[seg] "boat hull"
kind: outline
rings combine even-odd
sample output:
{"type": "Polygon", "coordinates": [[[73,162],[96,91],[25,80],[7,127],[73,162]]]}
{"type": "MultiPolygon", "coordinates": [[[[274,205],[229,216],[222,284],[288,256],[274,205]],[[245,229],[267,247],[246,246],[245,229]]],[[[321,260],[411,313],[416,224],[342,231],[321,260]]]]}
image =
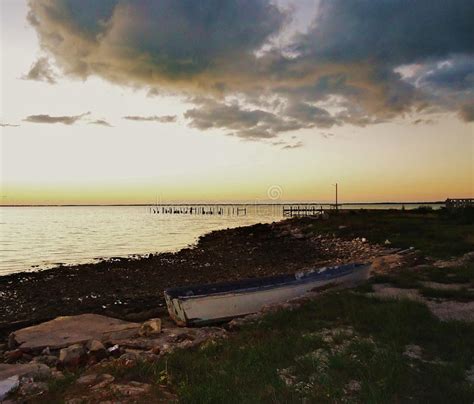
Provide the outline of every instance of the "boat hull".
{"type": "MultiPolygon", "coordinates": [[[[265,306],[281,303],[291,299],[299,297],[310,291],[334,285],[344,285],[355,284],[368,278],[369,265],[361,265],[356,269],[340,276],[323,278],[319,277],[302,279],[295,277],[293,281],[275,285],[266,285],[261,287],[239,288],[219,293],[185,296],[186,289],[182,289],[182,296],[174,294],[172,290],[165,291],[165,298],[170,315],[177,324],[182,326],[199,325],[228,320],[232,318],[239,317],[258,312],[265,306]]],[[[192,286],[189,290],[193,290],[192,286]]]]}

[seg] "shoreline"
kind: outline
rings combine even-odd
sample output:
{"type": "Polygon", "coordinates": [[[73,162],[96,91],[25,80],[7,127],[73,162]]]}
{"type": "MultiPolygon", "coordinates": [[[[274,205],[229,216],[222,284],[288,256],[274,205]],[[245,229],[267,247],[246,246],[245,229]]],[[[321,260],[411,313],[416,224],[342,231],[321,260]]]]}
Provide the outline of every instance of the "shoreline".
{"type": "MultiPolygon", "coordinates": [[[[150,243],[144,248],[130,246],[124,249],[111,244],[111,248],[106,250],[90,251],[85,244],[78,250],[78,254],[67,255],[63,254],[55,255],[55,245],[43,246],[48,249],[37,248],[30,254],[25,254],[29,246],[25,245],[25,250],[15,250],[5,253],[5,260],[0,267],[0,278],[14,274],[40,272],[53,269],[97,264],[103,261],[122,260],[139,260],[147,257],[151,254],[155,255],[163,253],[176,252],[184,248],[193,247],[201,235],[205,235],[207,231],[212,231],[212,227],[196,232],[195,237],[187,239],[182,243],[175,243],[164,247],[150,243]],[[43,255],[44,250],[48,253],[43,255]]],[[[345,213],[358,210],[367,212],[376,211],[398,211],[400,207],[397,202],[380,202],[375,204],[363,203],[357,208],[350,208],[351,204],[346,204],[347,207],[343,207],[339,210],[345,213]],[[377,204],[384,205],[382,209],[376,208],[377,204]],[[396,205],[394,209],[390,204],[396,205]],[[364,208],[364,204],[370,207],[364,208]]],[[[62,207],[93,208],[98,206],[104,207],[117,208],[121,206],[140,207],[140,205],[59,205],[57,206],[8,206],[13,207],[36,207],[41,208],[62,207]]],[[[222,226],[215,226],[216,230],[235,226],[242,227],[258,221],[258,217],[251,218],[245,223],[233,223],[222,226]]],[[[277,221],[286,220],[289,216],[269,214],[273,215],[268,221],[263,219],[263,223],[268,223],[272,220],[277,221]]],[[[408,210],[416,210],[420,202],[407,202],[408,210]]],[[[285,204],[277,203],[275,204],[259,204],[259,206],[272,206],[280,210],[285,204]]],[[[426,202],[434,206],[433,210],[438,210],[437,202],[426,202]]],[[[298,206],[307,206],[305,203],[298,206]]]]}
{"type": "Polygon", "coordinates": [[[337,214],[330,214],[327,221],[309,217],[285,219],[281,221],[212,231],[200,237],[195,244],[175,252],[166,252],[142,257],[104,260],[97,263],[65,266],[39,271],[23,272],[0,276],[0,306],[5,309],[0,312],[0,338],[15,329],[49,320],[59,316],[87,313],[101,314],[131,321],[139,321],[167,314],[162,293],[165,288],[286,274],[329,264],[334,265],[357,261],[368,261],[395,249],[413,247],[421,252],[426,259],[455,257],[474,250],[472,238],[474,213],[471,208],[452,212],[444,210],[435,211],[419,209],[403,211],[389,210],[364,210],[342,211],[337,214]]]}
{"type": "Polygon", "coordinates": [[[300,218],[284,220],[269,224],[258,224],[222,230],[213,231],[200,237],[195,245],[177,251],[146,255],[140,258],[106,259],[96,263],[62,266],[44,270],[9,274],[0,277],[0,303],[4,309],[0,315],[0,336],[4,336],[15,329],[49,320],[58,316],[86,313],[96,313],[131,321],[136,321],[164,314],[166,310],[163,297],[163,290],[169,287],[234,280],[290,273],[307,267],[322,266],[328,263],[341,263],[375,254],[381,247],[356,243],[352,249],[347,246],[338,247],[338,243],[332,236],[324,237],[304,234],[304,227],[315,223],[314,219],[300,218]]]}

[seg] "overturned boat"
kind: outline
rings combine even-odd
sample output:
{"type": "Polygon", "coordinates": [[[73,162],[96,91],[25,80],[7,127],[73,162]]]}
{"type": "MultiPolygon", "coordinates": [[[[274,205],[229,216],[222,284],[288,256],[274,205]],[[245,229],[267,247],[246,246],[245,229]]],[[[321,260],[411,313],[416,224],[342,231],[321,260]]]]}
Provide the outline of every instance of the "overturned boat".
{"type": "Polygon", "coordinates": [[[166,302],[170,316],[178,325],[186,326],[191,325],[199,325],[228,320],[232,318],[242,316],[260,311],[265,306],[280,303],[301,296],[310,291],[327,288],[338,285],[351,285],[367,279],[369,274],[370,264],[353,263],[339,266],[326,267],[284,275],[212,284],[181,287],[166,289],[164,293],[166,302]]]}

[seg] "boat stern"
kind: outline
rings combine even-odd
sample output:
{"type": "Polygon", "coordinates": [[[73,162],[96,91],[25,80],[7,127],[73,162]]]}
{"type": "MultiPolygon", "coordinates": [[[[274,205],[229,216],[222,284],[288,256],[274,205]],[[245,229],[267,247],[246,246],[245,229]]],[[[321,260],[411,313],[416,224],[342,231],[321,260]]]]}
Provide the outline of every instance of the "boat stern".
{"type": "Polygon", "coordinates": [[[179,326],[187,326],[188,322],[185,312],[181,304],[181,299],[173,298],[165,291],[164,295],[169,315],[175,323],[179,326]]]}

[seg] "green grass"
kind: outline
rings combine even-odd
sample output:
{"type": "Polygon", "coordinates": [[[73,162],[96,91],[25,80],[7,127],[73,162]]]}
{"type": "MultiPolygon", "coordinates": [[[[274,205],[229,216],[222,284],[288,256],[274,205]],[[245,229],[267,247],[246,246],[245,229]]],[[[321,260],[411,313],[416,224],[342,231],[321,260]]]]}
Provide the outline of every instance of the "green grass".
{"type": "Polygon", "coordinates": [[[468,284],[470,283],[474,285],[474,263],[470,263],[465,265],[461,266],[445,268],[439,268],[435,267],[427,268],[424,272],[425,277],[431,281],[441,283],[447,283],[445,284],[456,283],[468,284]]]}
{"type": "Polygon", "coordinates": [[[421,289],[421,293],[424,297],[431,298],[442,299],[446,299],[464,302],[474,301],[474,292],[469,290],[465,288],[457,289],[444,289],[426,288],[426,287],[421,289]]]}
{"type": "Polygon", "coordinates": [[[474,300],[474,292],[467,290],[471,287],[474,287],[474,263],[469,263],[461,266],[441,268],[430,266],[415,268],[402,268],[389,274],[377,275],[371,278],[371,283],[388,283],[396,287],[409,289],[413,288],[420,289],[426,297],[433,297],[467,301],[468,300],[474,300]],[[428,281],[444,284],[460,284],[464,286],[458,290],[449,290],[424,287],[422,283],[428,281]]]}
{"type": "MultiPolygon", "coordinates": [[[[285,310],[269,314],[254,323],[245,325],[226,339],[208,342],[198,348],[176,351],[153,363],[139,362],[129,365],[117,364],[104,366],[102,372],[111,374],[119,381],[137,381],[152,384],[156,400],[162,399],[163,389],[176,393],[181,403],[248,403],[357,402],[371,403],[426,402],[440,403],[451,402],[472,404],[474,400],[474,387],[465,381],[465,373],[474,363],[474,324],[453,321],[442,322],[435,318],[424,304],[405,300],[395,301],[380,300],[363,295],[369,284],[352,291],[330,292],[291,311],[285,310]],[[403,354],[410,343],[422,347],[422,359],[412,359],[403,354]],[[348,387],[355,382],[360,388],[351,392],[348,387]]],[[[66,380],[50,386],[49,402],[61,402],[77,375],[69,375],[66,380]]]]}
{"type": "Polygon", "coordinates": [[[52,379],[48,381],[48,391],[46,395],[35,397],[35,403],[56,404],[60,404],[64,403],[64,392],[68,390],[75,382],[79,376],[79,373],[73,372],[64,372],[64,378],[58,379],[52,379]]]}
{"type": "Polygon", "coordinates": [[[166,363],[157,364],[153,375],[166,373],[168,381],[184,403],[300,402],[304,399],[314,402],[338,402],[349,395],[343,391],[351,380],[359,381],[361,389],[349,396],[361,402],[397,402],[404,401],[473,403],[474,387],[464,382],[464,371],[474,363],[474,325],[457,322],[439,322],[423,304],[405,301],[381,301],[349,292],[341,292],[326,295],[316,301],[308,303],[296,311],[284,311],[269,315],[258,323],[247,326],[229,339],[197,349],[177,352],[168,356],[166,363]],[[321,329],[350,326],[355,330],[357,337],[349,338],[344,350],[331,352],[340,342],[335,338],[329,345],[321,336],[321,329]],[[407,343],[423,346],[424,358],[429,362],[413,361],[403,355],[407,343]],[[287,386],[278,374],[283,369],[289,369],[295,385],[287,386]],[[327,352],[327,357],[313,359],[307,355],[312,352],[327,352]]]}
{"type": "Polygon", "coordinates": [[[370,211],[366,210],[343,212],[329,216],[329,220],[321,221],[314,221],[306,228],[305,232],[314,234],[327,233],[334,234],[340,237],[352,239],[358,237],[365,237],[369,242],[382,243],[389,239],[391,246],[402,248],[415,247],[430,256],[441,258],[460,255],[474,250],[474,209],[468,209],[452,214],[444,210],[436,211],[425,210],[401,211],[392,210],[380,211],[370,211]]]}

